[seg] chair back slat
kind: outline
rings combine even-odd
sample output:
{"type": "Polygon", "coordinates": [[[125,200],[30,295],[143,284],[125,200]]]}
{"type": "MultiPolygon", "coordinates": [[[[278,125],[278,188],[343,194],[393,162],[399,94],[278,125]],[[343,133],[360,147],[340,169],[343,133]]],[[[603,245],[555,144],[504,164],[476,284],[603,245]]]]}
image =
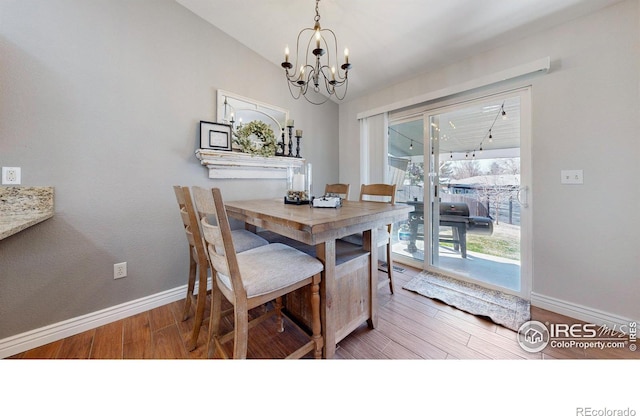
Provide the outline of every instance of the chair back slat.
{"type": "Polygon", "coordinates": [[[382,202],[387,202],[393,204],[395,204],[396,185],[382,184],[367,184],[369,185],[362,184],[361,186],[360,201],[371,200],[382,202]],[[371,196],[376,197],[380,197],[382,198],[371,199],[371,196]],[[390,199],[382,201],[380,200],[386,198],[390,199]]]}
{"type": "Polygon", "coordinates": [[[188,227],[190,224],[189,214],[187,213],[186,209],[183,204],[180,210],[181,217],[184,225],[186,226],[184,227],[188,227]]]}
{"type": "Polygon", "coordinates": [[[208,189],[199,187],[193,187],[193,191],[196,208],[199,216],[200,216],[206,249],[211,266],[216,272],[229,277],[231,284],[231,288],[235,296],[247,297],[242,282],[232,237],[231,229],[222,198],[221,191],[217,188],[208,189]]]}
{"type": "Polygon", "coordinates": [[[213,268],[219,273],[229,276],[230,273],[225,252],[223,238],[219,227],[215,225],[210,224],[208,218],[204,217],[202,220],[203,233],[209,258],[213,268]]]}
{"type": "Polygon", "coordinates": [[[193,249],[195,254],[194,258],[201,264],[205,266],[207,262],[206,258],[206,254],[200,231],[199,224],[188,187],[174,186],[174,190],[180,209],[180,215],[184,225],[185,233],[188,243],[193,249]]]}
{"type": "Polygon", "coordinates": [[[328,194],[335,194],[340,195],[343,199],[347,200],[349,197],[350,184],[345,184],[338,183],[334,184],[326,184],[325,189],[325,195],[328,194]]]}
{"type": "MultiPolygon", "coordinates": [[[[191,224],[190,220],[189,215],[186,210],[185,206],[181,207],[180,212],[183,222],[188,243],[191,247],[195,247],[195,241],[192,230],[191,229],[191,224]]],[[[196,224],[197,226],[197,221],[196,224]]]]}

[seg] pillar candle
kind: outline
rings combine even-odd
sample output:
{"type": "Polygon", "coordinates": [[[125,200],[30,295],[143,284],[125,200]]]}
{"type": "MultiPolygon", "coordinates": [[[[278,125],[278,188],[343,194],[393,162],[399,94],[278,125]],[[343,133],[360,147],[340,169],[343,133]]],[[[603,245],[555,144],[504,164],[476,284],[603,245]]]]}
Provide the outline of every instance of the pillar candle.
{"type": "Polygon", "coordinates": [[[305,185],[305,175],[303,174],[295,174],[293,175],[293,179],[292,190],[295,191],[304,191],[305,185]]]}

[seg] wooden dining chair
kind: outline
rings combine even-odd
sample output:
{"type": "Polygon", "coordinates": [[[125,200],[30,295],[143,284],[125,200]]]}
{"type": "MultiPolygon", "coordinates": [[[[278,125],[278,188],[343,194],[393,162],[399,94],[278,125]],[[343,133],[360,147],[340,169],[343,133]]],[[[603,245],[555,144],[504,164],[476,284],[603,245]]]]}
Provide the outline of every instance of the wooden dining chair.
{"type": "Polygon", "coordinates": [[[284,330],[281,312],[282,305],[281,299],[284,295],[306,286],[310,287],[311,333],[309,341],[292,353],[286,358],[300,358],[313,351],[315,358],[321,358],[323,344],[321,332],[319,287],[324,266],[318,259],[284,244],[273,243],[236,254],[234,239],[230,227],[221,192],[218,188],[208,189],[194,186],[193,191],[196,208],[200,215],[203,233],[210,266],[213,271],[212,304],[209,325],[209,358],[218,350],[223,357],[229,358],[222,346],[233,338],[233,358],[240,359],[247,357],[249,329],[276,313],[279,332],[284,330]],[[220,334],[221,322],[221,305],[223,296],[233,305],[234,315],[234,329],[224,334],[220,334]],[[275,300],[275,308],[264,308],[265,313],[251,319],[248,311],[275,300]]]}
{"type": "Polygon", "coordinates": [[[334,184],[326,184],[325,189],[325,195],[330,194],[334,194],[338,195],[343,199],[348,200],[350,188],[350,184],[345,184],[338,183],[334,184]]]}
{"type": "MultiPolygon", "coordinates": [[[[196,305],[194,324],[190,339],[187,344],[190,351],[196,348],[200,329],[204,319],[204,313],[206,305],[207,289],[207,281],[209,273],[209,265],[200,228],[200,222],[195,210],[189,188],[181,186],[173,186],[187,239],[189,255],[189,270],[186,294],[182,317],[183,322],[189,318],[192,305],[196,305]],[[198,294],[195,293],[195,287],[196,277],[198,277],[198,294]]],[[[242,251],[268,244],[266,240],[259,236],[246,230],[233,230],[234,237],[238,242],[237,249],[242,251]]]]}
{"type": "MultiPolygon", "coordinates": [[[[396,185],[382,184],[362,184],[359,199],[361,201],[373,201],[383,203],[395,204],[396,185]]],[[[389,289],[392,295],[394,293],[393,282],[392,241],[392,229],[393,224],[387,224],[384,228],[378,229],[376,247],[386,246],[387,279],[380,282],[378,287],[380,288],[386,284],[388,279],[389,289]]],[[[362,232],[342,238],[342,240],[354,244],[363,245],[363,240],[362,232]]]]}

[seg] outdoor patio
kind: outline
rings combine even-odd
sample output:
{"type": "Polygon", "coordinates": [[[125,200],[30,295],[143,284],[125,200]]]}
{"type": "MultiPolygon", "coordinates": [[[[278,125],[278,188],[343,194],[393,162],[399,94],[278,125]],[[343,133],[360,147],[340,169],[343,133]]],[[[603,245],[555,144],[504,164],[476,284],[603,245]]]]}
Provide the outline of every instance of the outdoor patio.
{"type": "MultiPolygon", "coordinates": [[[[515,291],[520,291],[520,261],[477,252],[467,249],[467,258],[462,258],[459,251],[440,243],[439,250],[438,267],[452,272],[460,276],[515,291]]],[[[398,236],[394,234],[393,247],[393,252],[414,262],[424,263],[424,238],[420,234],[416,242],[417,251],[412,253],[407,250],[407,241],[398,241],[398,236]]],[[[401,262],[401,258],[396,260],[401,262]]]]}

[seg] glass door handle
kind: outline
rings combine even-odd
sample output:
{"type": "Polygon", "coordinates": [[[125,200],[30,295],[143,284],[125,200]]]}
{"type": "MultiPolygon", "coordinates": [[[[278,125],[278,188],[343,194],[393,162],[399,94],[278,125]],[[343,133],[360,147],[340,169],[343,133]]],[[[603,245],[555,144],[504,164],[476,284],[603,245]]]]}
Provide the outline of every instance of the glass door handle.
{"type": "Polygon", "coordinates": [[[529,187],[527,186],[523,186],[518,189],[517,194],[517,199],[519,203],[522,207],[527,208],[528,206],[529,187]]]}

